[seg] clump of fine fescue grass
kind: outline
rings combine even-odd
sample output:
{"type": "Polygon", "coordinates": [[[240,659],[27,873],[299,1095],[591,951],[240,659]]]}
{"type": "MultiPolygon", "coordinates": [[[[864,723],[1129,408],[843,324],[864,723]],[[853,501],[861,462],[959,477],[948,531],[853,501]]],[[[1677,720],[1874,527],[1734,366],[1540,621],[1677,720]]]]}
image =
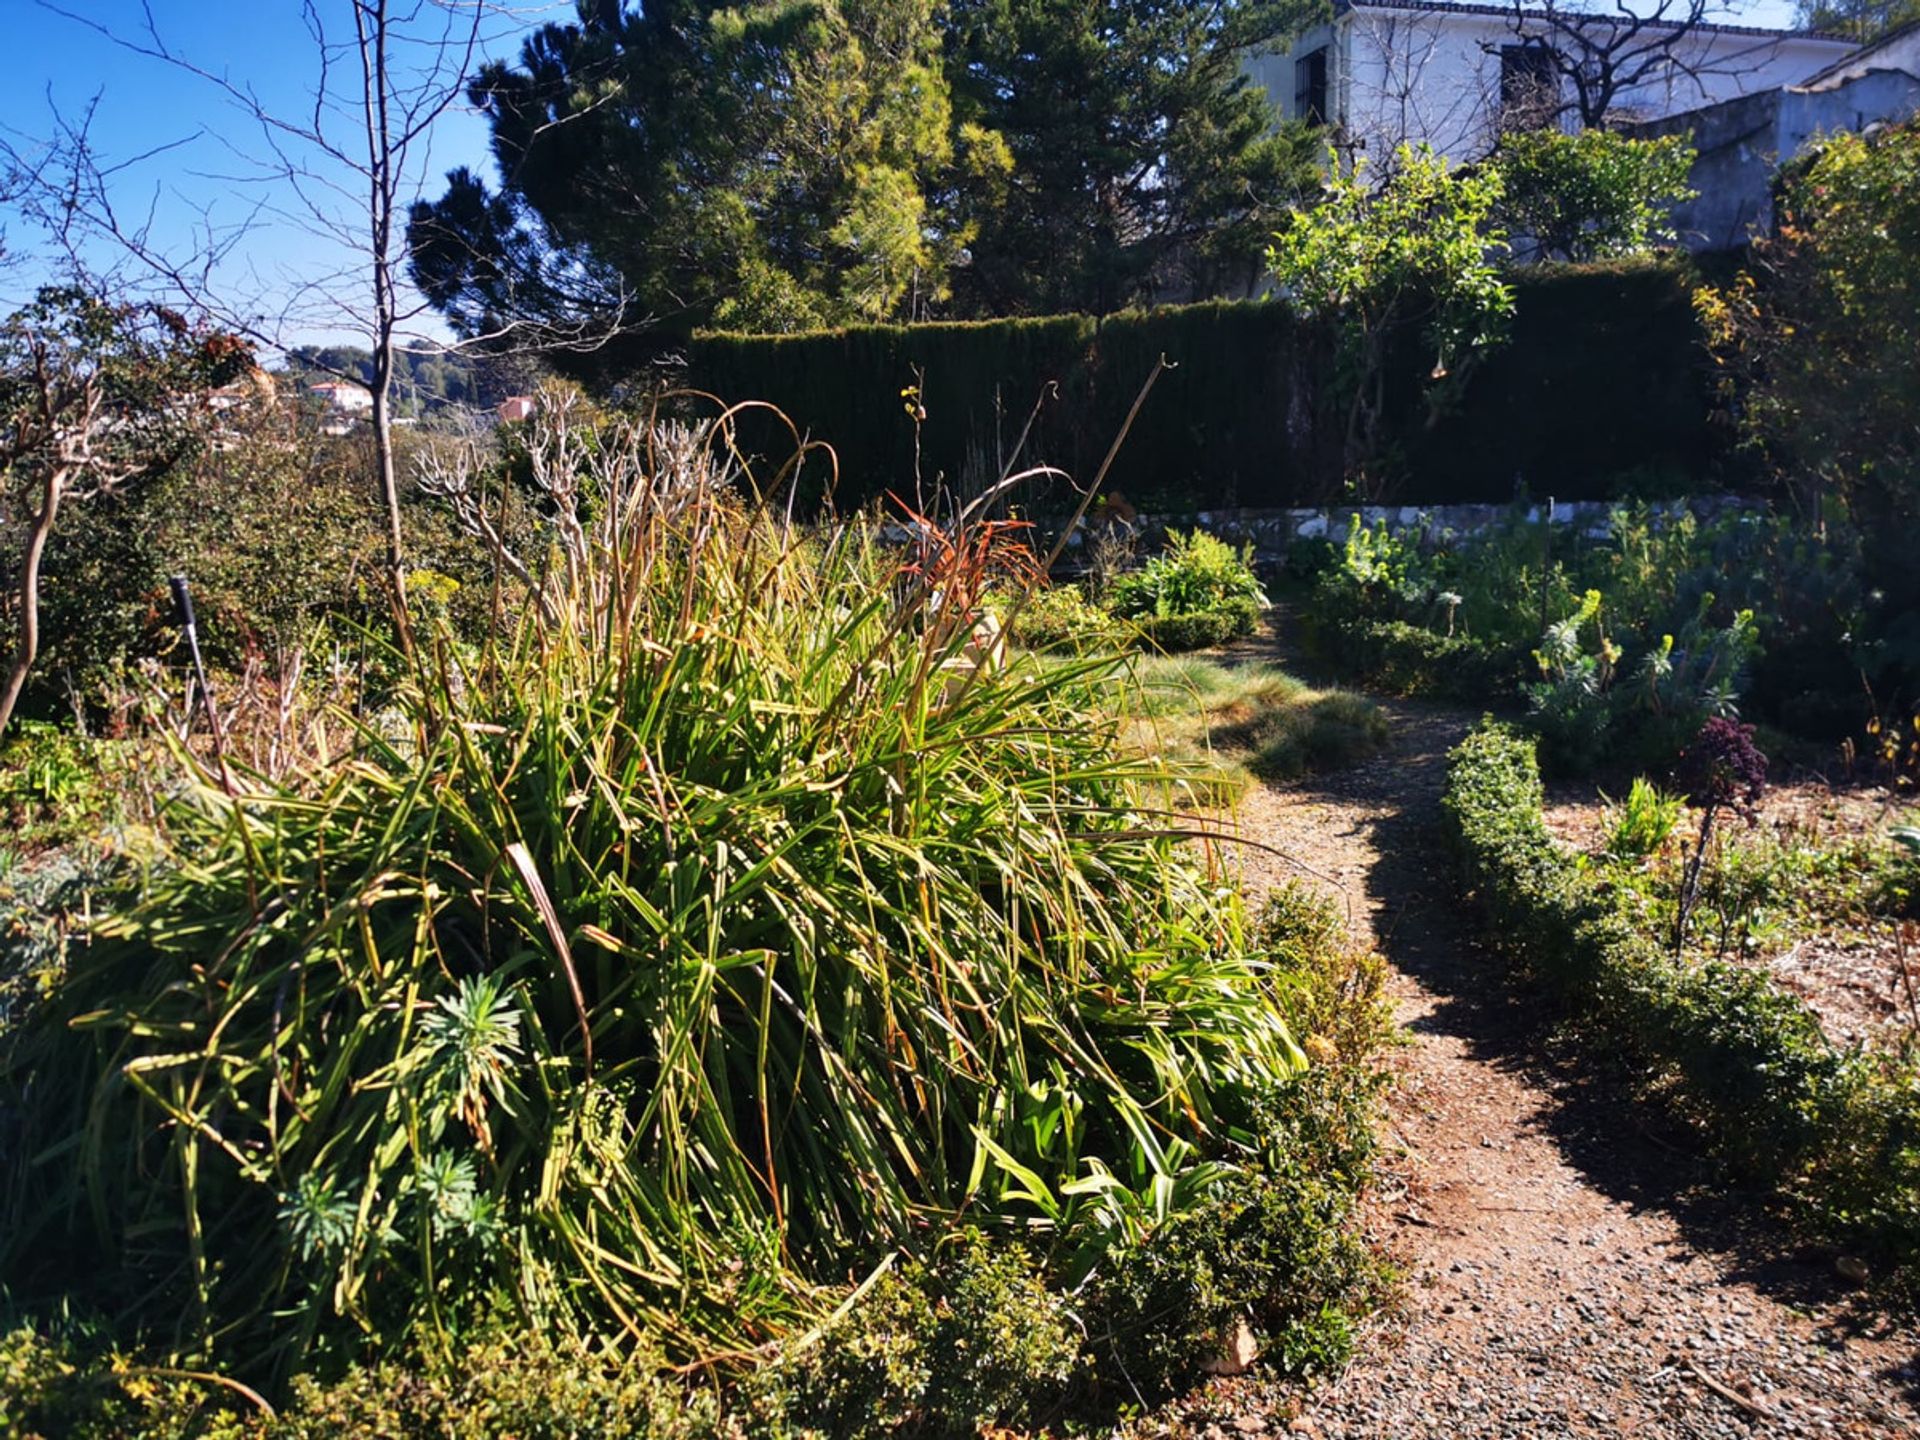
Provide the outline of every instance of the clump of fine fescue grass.
{"type": "Polygon", "coordinates": [[[1135,744],[1175,762],[1187,778],[1186,791],[1201,804],[1228,804],[1256,780],[1283,780],[1360,763],[1383,747],[1389,734],[1386,717],[1374,702],[1348,691],[1315,689],[1273,665],[1229,665],[1196,656],[1140,656],[1133,663],[1137,684],[1122,696],[1134,717],[1135,744]]]}
{"type": "Polygon", "coordinates": [[[0,1282],[22,1303],[61,1293],[180,1353],[282,1374],[327,1349],[380,1353],[452,1336],[480,1312],[664,1346],[679,1359],[720,1362],[815,1325],[893,1250],[923,1248],[958,1223],[1017,1233],[1067,1282],[1191,1204],[1256,1149],[1260,1104],[1304,1063],[1236,897],[1215,885],[1142,800],[1165,772],[1131,755],[1089,697],[1121,683],[1114,659],[974,665],[969,612],[1001,559],[994,533],[976,527],[898,562],[853,526],[807,540],[710,484],[660,507],[603,496],[595,542],[509,638],[484,650],[426,634],[400,720],[367,727],[333,767],[227,793],[204,771],[166,820],[170,854],[96,924],[59,992],[6,1039],[0,1063],[0,1282]]]}

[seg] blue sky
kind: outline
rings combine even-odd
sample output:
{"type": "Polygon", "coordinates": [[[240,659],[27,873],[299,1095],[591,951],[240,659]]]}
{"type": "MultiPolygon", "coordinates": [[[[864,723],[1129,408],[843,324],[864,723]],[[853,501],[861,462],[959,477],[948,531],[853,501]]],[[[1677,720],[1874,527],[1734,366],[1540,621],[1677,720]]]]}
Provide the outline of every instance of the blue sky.
{"type": "MultiPolygon", "coordinates": [[[[263,318],[293,303],[285,324],[289,341],[354,339],[351,318],[296,297],[322,288],[358,296],[366,287],[338,279],[357,264],[353,249],[317,230],[308,211],[315,206],[346,223],[354,212],[354,194],[329,192],[352,178],[296,144],[292,151],[320,172],[305,201],[282,181],[262,178],[272,167],[269,146],[251,115],[213,82],[117,45],[88,23],[147,44],[141,0],[56,0],[65,15],[38,0],[4,0],[11,80],[0,91],[0,128],[11,145],[28,151],[55,131],[57,114],[72,124],[93,104],[91,141],[104,162],[129,165],[111,178],[115,204],[125,217],[151,217],[154,242],[175,255],[193,254],[208,230],[228,234],[245,228],[221,272],[222,287],[263,318]]],[[[170,51],[256,94],[269,112],[310,118],[320,55],[295,0],[150,0],[154,25],[170,51]]],[[[486,123],[462,104],[439,119],[405,179],[411,193],[438,194],[444,172],[459,164],[488,167],[486,123]]],[[[526,28],[571,14],[571,7],[529,1],[486,19],[487,52],[511,59],[526,28]]],[[[10,301],[47,272],[28,263],[0,281],[0,302],[10,301]]],[[[15,217],[1,217],[11,250],[30,253],[35,235],[15,217]]],[[[316,0],[316,9],[329,25],[350,23],[340,0],[316,0]]],[[[88,253],[89,264],[106,268],[121,256],[104,244],[88,253]]],[[[352,138],[352,116],[343,110],[330,120],[343,140],[352,138]]],[[[355,77],[336,69],[333,85],[345,101],[355,77]]]]}
{"type": "MultiPolygon", "coordinates": [[[[278,325],[290,341],[354,339],[349,316],[299,297],[329,291],[358,297],[366,288],[342,277],[355,261],[351,249],[317,233],[287,186],[258,179],[266,149],[257,125],[211,82],[118,47],[86,22],[138,39],[144,32],[142,0],[59,0],[66,16],[38,0],[0,0],[10,50],[9,84],[0,88],[0,132],[19,149],[53,132],[55,110],[73,120],[98,98],[91,135],[107,163],[133,162],[113,177],[115,201],[125,215],[153,215],[153,237],[162,248],[182,255],[194,252],[209,222],[217,232],[246,227],[219,276],[222,287],[262,317],[295,307],[278,325]]],[[[270,111],[294,114],[310,111],[318,54],[294,0],[149,0],[154,23],[171,51],[257,94],[270,111]]],[[[486,126],[461,106],[442,117],[408,175],[409,186],[437,195],[444,171],[461,164],[487,168],[486,126]]],[[[511,59],[528,27],[570,15],[572,5],[524,0],[488,19],[486,49],[495,56],[511,59]]],[[[1725,15],[1745,23],[1790,25],[1792,0],[1751,0],[1725,15]]],[[[0,305],[12,301],[43,272],[27,264],[0,278],[0,305]]],[[[16,254],[33,243],[15,217],[0,217],[16,254]]],[[[342,24],[341,0],[314,0],[323,18],[342,24]]],[[[352,196],[327,199],[323,188],[315,193],[343,217],[352,214],[352,196]]],[[[98,266],[117,258],[104,249],[88,258],[98,266]]],[[[445,334],[427,319],[421,332],[445,334]]]]}

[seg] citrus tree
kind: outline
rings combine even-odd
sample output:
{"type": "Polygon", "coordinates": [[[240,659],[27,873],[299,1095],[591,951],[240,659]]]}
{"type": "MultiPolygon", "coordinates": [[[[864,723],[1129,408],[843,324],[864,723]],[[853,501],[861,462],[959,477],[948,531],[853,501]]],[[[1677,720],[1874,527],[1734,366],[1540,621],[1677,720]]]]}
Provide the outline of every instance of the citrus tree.
{"type": "Polygon", "coordinates": [[[1347,403],[1345,442],[1349,473],[1364,478],[1377,458],[1391,346],[1405,332],[1417,329],[1433,356],[1426,395],[1436,411],[1458,389],[1474,361],[1504,341],[1514,296],[1495,260],[1506,248],[1506,232],[1495,217],[1503,182],[1497,169],[1458,170],[1425,145],[1400,147],[1385,181],[1374,185],[1361,166],[1331,176],[1323,202],[1294,215],[1268,250],[1269,269],[1303,316],[1331,318],[1336,327],[1340,390],[1347,403]]]}

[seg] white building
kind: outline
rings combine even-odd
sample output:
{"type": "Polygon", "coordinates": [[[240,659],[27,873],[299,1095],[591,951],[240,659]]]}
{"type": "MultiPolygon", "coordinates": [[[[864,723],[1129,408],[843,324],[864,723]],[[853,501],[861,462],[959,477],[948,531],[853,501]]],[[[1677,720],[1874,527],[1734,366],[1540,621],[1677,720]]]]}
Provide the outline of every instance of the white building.
{"type": "Polygon", "coordinates": [[[1778,165],[1797,156],[1820,137],[1842,131],[1863,132],[1878,124],[1902,121],[1920,111],[1920,22],[1900,28],[1798,82],[1627,126],[1627,133],[1644,138],[1684,134],[1697,152],[1690,178],[1695,197],[1675,208],[1672,219],[1681,242],[1696,250],[1736,250],[1773,227],[1773,181],[1778,165]]]}
{"type": "Polygon", "coordinates": [[[373,405],[372,393],[367,387],[348,381],[323,381],[311,385],[308,392],[318,398],[331,411],[356,416],[369,413],[373,405]]]}
{"type": "Polygon", "coordinates": [[[1557,110],[1556,124],[1578,125],[1577,87],[1551,52],[1583,59],[1596,41],[1628,59],[1614,70],[1625,82],[1608,108],[1609,122],[1650,121],[1761,91],[1793,85],[1842,62],[1858,48],[1853,42],[1825,36],[1737,25],[1701,25],[1674,39],[1674,25],[1621,19],[1625,11],[1562,12],[1557,22],[1510,5],[1454,3],[1449,0],[1336,0],[1333,20],[1304,34],[1289,50],[1254,58],[1249,67],[1287,117],[1327,121],[1341,155],[1382,163],[1401,142],[1425,142],[1457,162],[1475,161],[1491,151],[1502,128],[1524,119],[1520,111],[1557,110]],[[1630,38],[1594,27],[1638,25],[1630,38]]]}

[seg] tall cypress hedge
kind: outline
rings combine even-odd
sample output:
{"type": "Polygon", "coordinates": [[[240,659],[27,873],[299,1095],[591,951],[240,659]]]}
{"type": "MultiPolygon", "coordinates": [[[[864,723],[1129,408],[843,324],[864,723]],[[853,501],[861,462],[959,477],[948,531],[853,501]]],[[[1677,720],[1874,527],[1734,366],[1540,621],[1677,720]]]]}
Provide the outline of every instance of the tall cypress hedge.
{"type": "MultiPolygon", "coordinates": [[[[769,400],[814,438],[833,445],[839,471],[834,501],[843,510],[890,493],[912,500],[917,489],[974,493],[998,473],[1037,402],[1041,412],[1019,463],[1052,463],[1084,482],[1092,477],[1154,361],[1163,354],[1174,367],[1160,378],[1108,482],[1140,510],[1313,505],[1345,499],[1330,333],[1296,318],[1282,301],[1257,300],[1172,306],[1099,318],[1074,315],[983,322],[861,327],[789,336],[697,335],[689,345],[687,383],[731,401],[769,400]]],[[[1521,270],[1511,342],[1477,369],[1456,404],[1435,419],[1423,396],[1423,368],[1432,358],[1414,334],[1398,347],[1391,383],[1391,465],[1401,477],[1391,498],[1411,503],[1508,501],[1520,482],[1534,495],[1600,499],[1623,473],[1650,466],[1701,478],[1721,460],[1687,267],[1665,261],[1521,270]]],[[[791,443],[765,421],[747,421],[743,437],[749,448],[782,455],[791,443]]],[[[1061,487],[1030,491],[1026,502],[1040,512],[1069,498],[1061,487]]],[[[820,464],[809,472],[808,497],[824,493],[828,471],[820,464]]]]}

